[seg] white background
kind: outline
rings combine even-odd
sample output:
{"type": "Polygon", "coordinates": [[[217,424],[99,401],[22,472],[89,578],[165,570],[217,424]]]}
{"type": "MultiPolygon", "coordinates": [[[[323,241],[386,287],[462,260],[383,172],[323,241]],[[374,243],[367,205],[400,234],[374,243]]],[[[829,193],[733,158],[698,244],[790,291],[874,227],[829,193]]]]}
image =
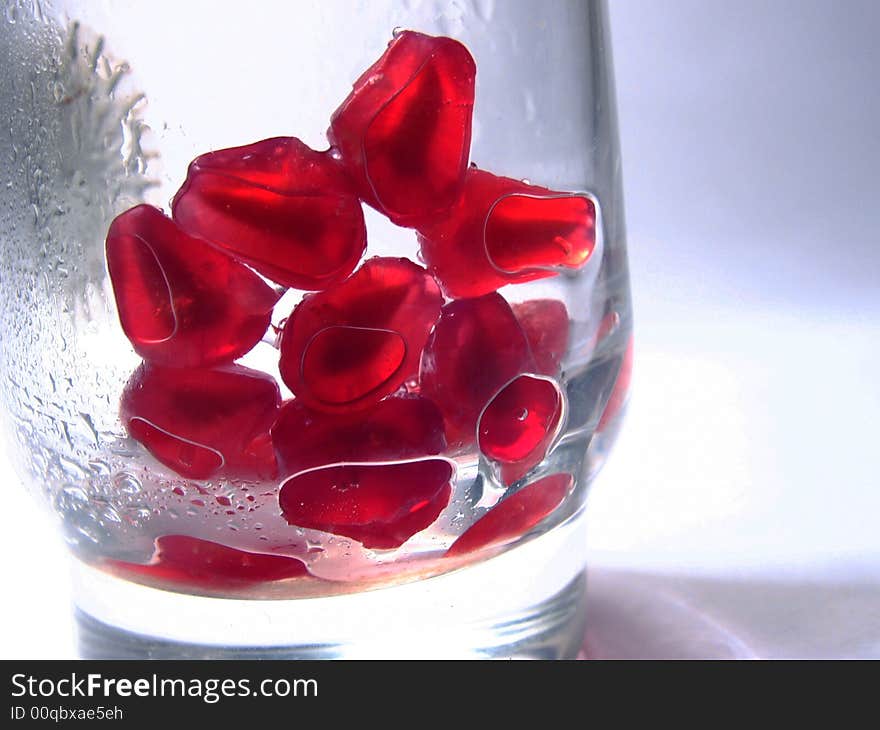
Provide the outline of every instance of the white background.
{"type": "MultiPolygon", "coordinates": [[[[592,564],[671,574],[696,574],[720,580],[880,584],[880,480],[876,464],[880,431],[880,212],[880,4],[869,0],[740,0],[611,0],[611,9],[637,330],[633,401],[621,439],[591,495],[589,548],[592,564]]],[[[5,589],[0,612],[0,657],[62,657],[74,654],[64,552],[42,508],[14,497],[0,533],[5,589]],[[16,547],[34,532],[46,536],[40,551],[19,554],[16,547]]],[[[7,495],[16,492],[0,456],[7,495]]]]}
{"type": "Polygon", "coordinates": [[[806,570],[880,577],[880,483],[875,462],[880,425],[880,70],[880,4],[871,1],[761,0],[738,2],[615,0],[611,1],[638,346],[632,406],[624,435],[591,498],[592,546],[597,559],[663,568],[713,571],[806,570]]]}

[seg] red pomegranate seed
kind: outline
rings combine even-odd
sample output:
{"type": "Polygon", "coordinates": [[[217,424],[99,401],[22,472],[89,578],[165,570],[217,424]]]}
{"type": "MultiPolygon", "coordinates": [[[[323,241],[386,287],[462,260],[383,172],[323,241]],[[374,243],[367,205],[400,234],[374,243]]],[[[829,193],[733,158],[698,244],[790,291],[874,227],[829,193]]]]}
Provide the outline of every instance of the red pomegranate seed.
{"type": "Polygon", "coordinates": [[[412,226],[432,220],[450,208],[459,197],[469,157],[476,67],[468,50],[460,43],[450,38],[429,36],[405,30],[392,40],[383,56],[354,83],[352,92],[332,116],[328,137],[339,150],[357,185],[362,199],[399,225],[412,226]]]}
{"type": "Polygon", "coordinates": [[[265,334],[278,295],[252,271],[200,240],[186,234],[156,208],[141,204],[118,216],[110,226],[106,243],[107,262],[122,327],[137,353],[147,360],[171,367],[201,367],[230,362],[248,352],[265,334]]]}
{"type": "Polygon", "coordinates": [[[454,468],[449,461],[438,458],[429,458],[414,461],[378,464],[336,464],[301,472],[287,480],[281,487],[279,502],[284,517],[291,525],[323,531],[352,538],[371,549],[390,549],[398,547],[415,534],[432,524],[449,501],[454,468]]]}
{"type": "Polygon", "coordinates": [[[558,473],[540,479],[502,500],[461,535],[446,552],[445,557],[460,556],[490,546],[510,541],[521,536],[533,528],[560,505],[570,490],[573,482],[570,474],[558,473]]]}
{"type": "Polygon", "coordinates": [[[167,535],[157,538],[153,558],[150,563],[145,565],[120,561],[108,561],[110,568],[123,573],[149,578],[157,581],[197,587],[205,589],[217,589],[241,587],[254,584],[308,576],[307,566],[301,561],[291,557],[249,552],[229,547],[213,542],[183,535],[167,535]]]}
{"type": "Polygon", "coordinates": [[[340,163],[325,152],[314,151],[296,138],[273,138],[245,146],[211,152],[198,157],[190,164],[186,180],[172,202],[173,218],[183,230],[221,248],[274,281],[297,289],[318,290],[346,277],[352,272],[366,248],[366,232],[362,209],[353,187],[340,163]]]}
{"type": "Polygon", "coordinates": [[[134,373],[126,385],[121,402],[121,418],[131,437],[142,443],[155,458],[183,477],[197,479],[206,479],[217,475],[254,479],[273,479],[277,471],[269,430],[276,418],[280,403],[280,394],[277,384],[271,376],[236,365],[229,365],[211,369],[174,369],[144,363],[134,373]]]}
{"type": "Polygon", "coordinates": [[[522,372],[531,372],[533,365],[528,343],[508,303],[497,292],[479,298],[456,300],[446,305],[429,339],[422,356],[420,378],[421,392],[439,405],[445,418],[447,439],[452,447],[456,448],[474,443],[477,435],[477,422],[482,410],[503,385],[522,372]]]}
{"type": "Polygon", "coordinates": [[[634,350],[633,339],[631,335],[621,363],[621,368],[604,411],[597,426],[597,431],[603,431],[620,411],[625,404],[630,391],[634,350]]]}
{"type": "Polygon", "coordinates": [[[320,401],[329,404],[345,404],[357,400],[365,393],[378,388],[396,373],[405,358],[407,347],[401,335],[394,331],[346,326],[332,326],[319,331],[308,344],[302,358],[301,371],[303,381],[309,384],[313,396],[320,401]],[[362,358],[370,359],[371,367],[359,370],[363,377],[359,380],[351,377],[361,366],[362,358]]]}
{"type": "Polygon", "coordinates": [[[321,292],[304,297],[286,322],[281,341],[280,373],[284,381],[302,402],[314,409],[330,412],[340,412],[364,409],[396,390],[405,380],[416,374],[421,351],[441,308],[442,296],[436,283],[425,270],[408,260],[377,257],[369,260],[350,278],[321,292]]]}
{"type": "Polygon", "coordinates": [[[478,439],[480,450],[487,458],[500,464],[502,481],[506,484],[514,483],[543,459],[557,431],[562,415],[562,398],[558,386],[550,380],[529,375],[520,375],[499,391],[486,407],[480,418],[478,430],[478,439]]]}
{"type": "Polygon", "coordinates": [[[568,347],[569,329],[569,319],[565,305],[557,300],[542,299],[513,304],[512,309],[529,343],[535,361],[536,373],[555,376],[559,371],[561,361],[568,347]]]}
{"type": "Polygon", "coordinates": [[[386,398],[367,411],[353,414],[331,414],[310,410],[295,399],[284,405],[271,432],[281,476],[289,476],[306,469],[343,462],[363,462],[407,459],[440,454],[446,447],[442,415],[436,405],[424,397],[407,395],[386,398]]]}
{"type": "Polygon", "coordinates": [[[449,297],[474,297],[491,292],[507,284],[524,282],[557,275],[560,270],[580,268],[587,262],[595,245],[595,208],[592,200],[581,194],[557,192],[471,168],[467,174],[461,200],[449,214],[429,225],[419,226],[419,237],[422,253],[430,271],[434,274],[449,297]]]}

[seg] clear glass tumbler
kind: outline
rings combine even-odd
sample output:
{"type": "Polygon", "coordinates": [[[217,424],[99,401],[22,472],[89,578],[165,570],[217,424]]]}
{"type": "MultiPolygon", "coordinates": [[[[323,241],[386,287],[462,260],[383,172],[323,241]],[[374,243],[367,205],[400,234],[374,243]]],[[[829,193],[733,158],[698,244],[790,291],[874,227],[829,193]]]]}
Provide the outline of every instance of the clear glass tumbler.
{"type": "Polygon", "coordinates": [[[568,657],[577,654],[584,628],[583,502],[619,428],[628,392],[632,345],[617,128],[605,6],[581,0],[406,0],[215,3],[4,0],[0,49],[0,221],[2,225],[0,385],[8,450],[23,481],[56,513],[72,555],[81,655],[88,657],[568,657]]]}

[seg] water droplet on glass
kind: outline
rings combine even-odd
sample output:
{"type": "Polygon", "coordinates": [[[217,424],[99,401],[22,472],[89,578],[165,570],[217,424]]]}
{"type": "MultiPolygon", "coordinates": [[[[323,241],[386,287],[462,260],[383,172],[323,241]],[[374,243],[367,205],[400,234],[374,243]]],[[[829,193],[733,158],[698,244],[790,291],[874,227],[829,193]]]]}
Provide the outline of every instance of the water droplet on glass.
{"type": "Polygon", "coordinates": [[[119,472],[114,476],[112,481],[113,487],[119,493],[130,496],[139,495],[143,490],[141,483],[136,477],[126,472],[119,472]]]}
{"type": "Polygon", "coordinates": [[[100,514],[101,521],[116,524],[121,524],[122,519],[117,510],[111,505],[106,505],[100,514]]]}

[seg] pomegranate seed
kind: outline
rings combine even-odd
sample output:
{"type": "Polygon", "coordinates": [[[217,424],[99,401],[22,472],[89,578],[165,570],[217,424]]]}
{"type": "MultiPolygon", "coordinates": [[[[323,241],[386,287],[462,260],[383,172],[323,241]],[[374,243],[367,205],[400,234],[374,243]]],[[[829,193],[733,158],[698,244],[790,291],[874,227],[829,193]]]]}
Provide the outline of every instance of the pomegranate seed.
{"type": "Polygon", "coordinates": [[[183,535],[166,535],[156,539],[153,560],[145,565],[120,561],[108,561],[110,568],[120,572],[164,582],[199,587],[205,589],[217,589],[243,587],[253,584],[309,576],[306,565],[298,559],[285,556],[248,552],[213,542],[183,535]]]}
{"type": "Polygon", "coordinates": [[[354,179],[363,200],[399,225],[412,226],[432,220],[450,208],[459,197],[469,157],[476,68],[470,53],[462,44],[452,39],[405,31],[392,40],[382,57],[354,83],[352,92],[332,116],[328,137],[339,150],[354,179]]]}
{"type": "Polygon", "coordinates": [[[562,398],[558,385],[551,380],[527,375],[519,375],[499,391],[486,407],[480,418],[478,430],[480,451],[489,459],[500,464],[502,481],[506,484],[514,483],[543,459],[556,434],[562,415],[562,398]]]}
{"type": "Polygon", "coordinates": [[[279,501],[283,515],[291,525],[328,532],[356,539],[369,549],[392,549],[400,546],[414,534],[423,530],[435,521],[450,499],[454,467],[446,459],[428,458],[414,461],[378,464],[335,464],[302,472],[288,479],[281,487],[279,501]]]}
{"type": "Polygon", "coordinates": [[[404,381],[417,373],[421,351],[441,308],[442,298],[437,284],[424,269],[405,259],[377,258],[369,260],[350,278],[321,292],[304,297],[286,322],[281,341],[280,373],[284,381],[302,402],[312,408],[329,412],[363,410],[398,388],[404,381]]]}
{"type": "Polygon", "coordinates": [[[137,353],[147,360],[170,367],[201,367],[230,362],[248,352],[263,336],[269,324],[271,311],[279,296],[253,272],[202,241],[186,234],[156,208],[141,204],[118,216],[110,226],[106,243],[107,262],[122,327],[137,353]]]}
{"type": "Polygon", "coordinates": [[[508,303],[497,292],[479,298],[455,300],[446,305],[428,341],[422,356],[420,378],[421,392],[438,404],[444,415],[447,438],[453,449],[475,443],[477,433],[477,421],[484,407],[503,385],[519,374],[534,369],[528,343],[508,303]]]}
{"type": "Polygon", "coordinates": [[[461,200],[449,214],[429,225],[419,226],[419,239],[424,260],[449,297],[474,297],[494,291],[504,285],[554,276],[564,269],[578,269],[587,262],[595,246],[595,207],[590,199],[581,194],[557,192],[471,168],[467,174],[461,200]]]}
{"type": "Polygon", "coordinates": [[[277,471],[269,430],[277,416],[280,403],[280,393],[276,382],[268,375],[236,365],[223,366],[212,369],[173,369],[144,363],[134,373],[125,387],[121,402],[121,418],[131,437],[142,443],[154,457],[181,476],[196,479],[206,479],[217,475],[254,479],[274,479],[277,471]]]}
{"type": "Polygon", "coordinates": [[[279,466],[282,476],[288,476],[309,468],[341,462],[362,462],[406,459],[439,454],[446,447],[442,416],[436,405],[424,397],[407,395],[387,398],[366,411],[354,414],[330,414],[311,410],[295,400],[284,405],[271,432],[279,466]]]}
{"type": "Polygon", "coordinates": [[[560,505],[572,487],[573,481],[569,474],[559,473],[544,477],[503,499],[460,536],[446,552],[445,557],[459,556],[487,547],[510,541],[521,536],[533,528],[560,505]]]}
{"type": "Polygon", "coordinates": [[[366,230],[360,202],[340,163],[325,152],[314,151],[296,138],[273,138],[245,146],[211,152],[198,157],[190,164],[186,181],[175,197],[172,206],[174,220],[189,234],[200,237],[254,268],[268,278],[286,286],[308,290],[318,290],[346,277],[353,271],[366,247],[366,230]]]}
{"type": "Polygon", "coordinates": [[[557,300],[540,299],[511,305],[529,344],[535,361],[536,373],[548,375],[559,374],[561,361],[568,347],[569,329],[569,319],[565,305],[557,300]]]}

